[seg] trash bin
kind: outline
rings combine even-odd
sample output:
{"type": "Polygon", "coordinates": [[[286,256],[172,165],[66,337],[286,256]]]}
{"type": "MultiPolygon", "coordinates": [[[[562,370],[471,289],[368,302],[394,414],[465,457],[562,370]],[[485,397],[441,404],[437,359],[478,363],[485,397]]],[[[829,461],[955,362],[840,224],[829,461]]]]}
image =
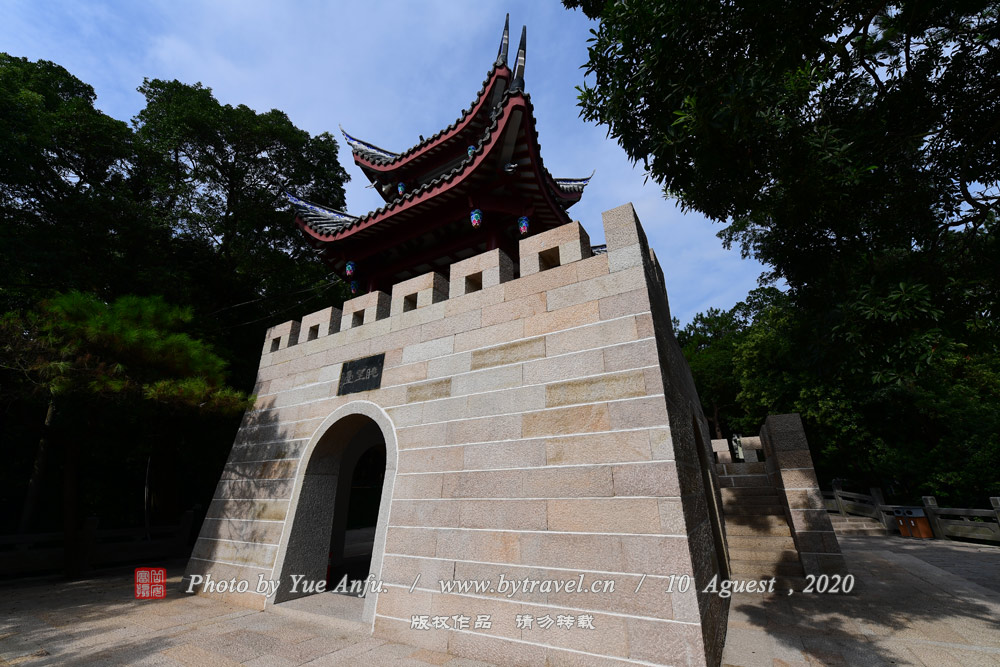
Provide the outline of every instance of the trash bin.
{"type": "Polygon", "coordinates": [[[928,519],[922,508],[913,507],[911,508],[904,508],[905,519],[908,525],[910,536],[922,539],[933,539],[934,537],[932,529],[928,519]]]}
{"type": "Polygon", "coordinates": [[[895,508],[893,512],[897,527],[899,528],[900,534],[904,537],[911,537],[911,533],[909,524],[903,508],[895,508]]]}

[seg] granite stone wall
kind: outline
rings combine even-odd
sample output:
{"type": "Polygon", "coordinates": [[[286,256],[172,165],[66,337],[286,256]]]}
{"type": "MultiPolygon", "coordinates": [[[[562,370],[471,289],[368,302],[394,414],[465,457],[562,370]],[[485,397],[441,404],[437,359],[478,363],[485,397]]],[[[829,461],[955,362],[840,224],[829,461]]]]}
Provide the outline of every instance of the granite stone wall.
{"type": "Polygon", "coordinates": [[[847,574],[846,565],[819,486],[801,419],[798,414],[768,415],[760,432],[760,438],[766,456],[765,471],[783,504],[805,575],[847,574]]]}
{"type": "MultiPolygon", "coordinates": [[[[257,404],[245,417],[189,565],[188,575],[211,573],[216,579],[286,579],[296,559],[293,527],[310,501],[318,452],[331,457],[346,415],[360,415],[378,425],[386,442],[388,465],[373,566],[387,591],[366,598],[366,617],[377,636],[502,664],[717,664],[725,634],[726,600],[696,592],[726,565],[716,545],[712,500],[721,505],[713,466],[702,465],[712,446],[690,374],[673,336],[663,277],[630,204],[604,214],[607,253],[591,256],[587,234],[577,222],[522,240],[518,259],[496,250],[454,264],[448,277],[431,273],[397,285],[390,294],[372,293],[345,302],[339,324],[331,308],[268,331],[256,387],[257,404]],[[614,593],[538,592],[510,597],[497,593],[441,593],[439,580],[497,578],[614,580],[614,593]],[[337,396],[343,362],[385,353],[379,389],[337,396]],[[411,629],[412,616],[491,616],[490,626],[431,630],[411,629]],[[518,626],[517,617],[592,617],[593,628],[518,626]],[[686,575],[693,581],[681,592],[676,582],[686,575]]],[[[232,602],[261,609],[273,602],[253,592],[224,594],[232,602]]]]}

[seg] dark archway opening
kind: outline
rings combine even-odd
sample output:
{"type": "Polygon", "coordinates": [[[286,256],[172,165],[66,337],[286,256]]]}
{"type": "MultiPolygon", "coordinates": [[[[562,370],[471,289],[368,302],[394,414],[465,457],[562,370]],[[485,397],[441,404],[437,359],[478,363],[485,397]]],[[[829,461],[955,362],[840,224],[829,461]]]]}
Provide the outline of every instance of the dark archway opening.
{"type": "Polygon", "coordinates": [[[352,470],[346,470],[347,461],[342,462],[342,469],[338,479],[350,480],[346,508],[337,507],[331,533],[330,560],[327,577],[327,590],[335,591],[340,584],[342,590],[345,575],[348,582],[364,580],[369,575],[386,467],[386,454],[384,442],[379,434],[379,442],[372,444],[360,455],[352,470]],[[340,524],[341,514],[347,514],[342,530],[340,524]]]}
{"type": "Polygon", "coordinates": [[[351,414],[335,422],[323,435],[309,456],[298,497],[280,575],[281,583],[273,602],[280,603],[326,591],[345,592],[356,596],[365,592],[364,581],[370,573],[387,463],[385,438],[381,429],[372,419],[360,414],[351,414]],[[346,573],[348,577],[346,590],[335,589],[346,573]]]}

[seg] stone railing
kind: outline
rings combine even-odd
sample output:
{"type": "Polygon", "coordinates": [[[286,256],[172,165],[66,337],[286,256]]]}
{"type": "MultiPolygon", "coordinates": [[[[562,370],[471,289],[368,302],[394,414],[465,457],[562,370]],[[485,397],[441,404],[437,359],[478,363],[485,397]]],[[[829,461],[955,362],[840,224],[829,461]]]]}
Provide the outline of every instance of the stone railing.
{"type": "MultiPolygon", "coordinates": [[[[936,539],[954,538],[983,540],[1000,544],[1000,497],[990,497],[992,509],[952,508],[939,507],[934,496],[923,496],[923,508],[936,539]]],[[[834,483],[833,491],[822,492],[826,511],[844,516],[862,516],[876,519],[893,535],[899,531],[895,521],[895,510],[910,510],[910,506],[886,504],[881,490],[876,487],[870,488],[870,495],[843,491],[839,483],[834,483]]]]}

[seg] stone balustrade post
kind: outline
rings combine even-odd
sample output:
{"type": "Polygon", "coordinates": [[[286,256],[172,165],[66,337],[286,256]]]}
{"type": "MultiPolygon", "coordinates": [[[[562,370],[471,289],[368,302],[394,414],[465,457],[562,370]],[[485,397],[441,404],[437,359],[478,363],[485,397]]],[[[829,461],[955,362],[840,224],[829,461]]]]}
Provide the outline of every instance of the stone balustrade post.
{"type": "Polygon", "coordinates": [[[887,520],[882,508],[885,504],[884,496],[882,490],[878,487],[871,487],[870,492],[876,512],[875,518],[887,529],[893,528],[892,527],[887,520]]]}
{"type": "Polygon", "coordinates": [[[924,507],[926,513],[934,535],[938,539],[943,539],[946,537],[940,522],[940,518],[937,511],[939,506],[936,500],[933,496],[923,496],[922,500],[924,507]]]}

